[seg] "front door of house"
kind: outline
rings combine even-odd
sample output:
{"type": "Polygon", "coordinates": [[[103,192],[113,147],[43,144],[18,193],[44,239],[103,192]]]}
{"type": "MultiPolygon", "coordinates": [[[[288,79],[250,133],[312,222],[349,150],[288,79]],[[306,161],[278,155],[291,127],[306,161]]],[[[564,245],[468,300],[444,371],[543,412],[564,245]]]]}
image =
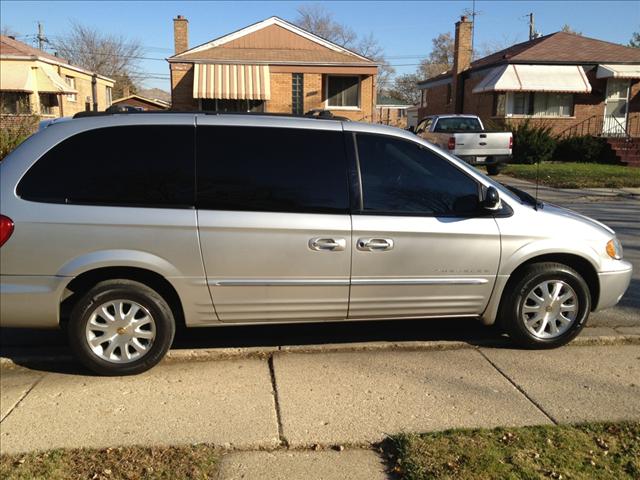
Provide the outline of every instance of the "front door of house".
{"type": "Polygon", "coordinates": [[[625,134],[627,118],[627,111],[630,82],[628,79],[619,79],[609,78],[607,82],[605,105],[605,110],[603,126],[603,134],[606,136],[620,136],[625,134]]]}

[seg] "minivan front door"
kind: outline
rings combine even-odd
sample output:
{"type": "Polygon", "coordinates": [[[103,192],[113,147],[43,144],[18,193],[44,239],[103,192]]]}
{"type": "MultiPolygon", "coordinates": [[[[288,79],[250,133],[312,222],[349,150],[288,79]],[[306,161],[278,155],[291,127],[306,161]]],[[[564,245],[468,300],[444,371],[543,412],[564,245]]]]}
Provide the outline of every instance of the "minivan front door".
{"type": "Polygon", "coordinates": [[[451,163],[416,143],[392,137],[358,133],[356,141],[362,186],[362,211],[353,216],[353,238],[352,283],[348,318],[401,318],[439,316],[473,316],[481,314],[487,305],[498,270],[500,253],[500,238],[497,224],[491,216],[478,216],[478,183],[451,163]]]}
{"type": "Polygon", "coordinates": [[[271,119],[267,126],[241,126],[246,118],[198,116],[197,139],[197,197],[199,230],[204,266],[214,305],[221,322],[315,321],[345,319],[347,315],[351,252],[351,222],[348,210],[348,193],[347,170],[342,131],[339,122],[322,122],[317,129],[287,128],[292,122],[280,119],[271,119]]]}

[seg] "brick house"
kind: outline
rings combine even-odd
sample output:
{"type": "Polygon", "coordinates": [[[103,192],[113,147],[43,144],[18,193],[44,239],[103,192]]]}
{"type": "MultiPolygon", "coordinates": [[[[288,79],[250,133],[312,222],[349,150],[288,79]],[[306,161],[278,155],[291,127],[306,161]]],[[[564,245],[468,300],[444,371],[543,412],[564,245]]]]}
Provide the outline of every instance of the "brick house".
{"type": "Polygon", "coordinates": [[[376,108],[378,123],[398,127],[403,129],[407,127],[407,110],[412,106],[404,101],[394,98],[383,96],[379,96],[377,100],[376,108]]]}
{"type": "Polygon", "coordinates": [[[620,45],[564,32],[558,32],[515,45],[472,62],[471,41],[473,24],[463,16],[455,27],[454,64],[452,70],[418,83],[421,94],[419,116],[447,113],[466,113],[479,115],[485,123],[492,121],[515,123],[528,119],[533,122],[550,126],[557,135],[589,135],[609,137],[640,137],[640,49],[620,45]]]}
{"type": "Polygon", "coordinates": [[[0,39],[0,115],[4,126],[19,117],[37,115],[45,119],[72,115],[87,109],[103,110],[110,106],[112,91],[115,81],[106,77],[70,64],[65,60],[30,46],[11,37],[2,35],[0,39]]]}
{"type": "Polygon", "coordinates": [[[174,21],[175,55],[169,58],[171,81],[172,109],[180,110],[250,111],[302,114],[314,109],[328,110],[338,115],[361,121],[375,121],[377,63],[369,59],[317,36],[277,17],[272,17],[237,31],[192,48],[188,48],[188,20],[179,15],[174,21]]]}
{"type": "Polygon", "coordinates": [[[170,103],[159,99],[153,99],[142,96],[138,94],[128,94],[125,90],[125,96],[114,100],[113,99],[112,106],[133,107],[148,111],[152,111],[165,110],[170,108],[170,103]]]}

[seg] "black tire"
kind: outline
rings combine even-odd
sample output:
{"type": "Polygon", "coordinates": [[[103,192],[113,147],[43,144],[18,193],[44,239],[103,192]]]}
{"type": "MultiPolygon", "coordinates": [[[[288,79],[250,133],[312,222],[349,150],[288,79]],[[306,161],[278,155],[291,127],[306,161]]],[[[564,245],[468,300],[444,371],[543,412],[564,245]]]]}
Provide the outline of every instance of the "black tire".
{"type": "Polygon", "coordinates": [[[516,281],[508,286],[508,290],[504,293],[499,310],[498,319],[499,326],[507,332],[514,343],[524,348],[539,349],[553,348],[561,346],[569,342],[579,334],[586,324],[591,308],[591,295],[587,284],[579,273],[566,265],[558,263],[545,262],[530,265],[524,268],[516,281]],[[572,288],[577,298],[577,311],[575,319],[568,329],[559,336],[552,338],[542,338],[535,335],[526,328],[522,313],[528,295],[537,285],[548,280],[559,280],[564,282],[572,288]]]}
{"type": "Polygon", "coordinates": [[[96,373],[107,376],[139,374],[155,366],[164,356],[171,346],[175,332],[175,322],[171,309],[162,296],[146,285],[135,281],[120,279],[99,282],[79,300],[72,309],[68,326],[68,338],[70,346],[76,358],[85,366],[96,373]],[[134,301],[148,310],[152,317],[155,324],[155,336],[147,352],[140,358],[127,363],[114,363],[104,359],[94,353],[88,343],[85,332],[86,327],[95,308],[111,300],[119,299],[134,301]]]}
{"type": "Polygon", "coordinates": [[[501,172],[503,168],[503,164],[492,164],[486,166],[488,175],[493,176],[497,175],[501,172]]]}

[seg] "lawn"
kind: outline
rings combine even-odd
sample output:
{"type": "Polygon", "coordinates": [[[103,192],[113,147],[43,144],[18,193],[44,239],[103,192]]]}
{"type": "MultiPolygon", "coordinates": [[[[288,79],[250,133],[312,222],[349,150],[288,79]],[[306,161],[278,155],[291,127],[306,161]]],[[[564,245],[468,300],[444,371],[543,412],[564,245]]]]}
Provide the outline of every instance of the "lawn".
{"type": "MultiPolygon", "coordinates": [[[[640,478],[640,422],[620,422],[577,425],[465,430],[455,430],[425,434],[403,434],[392,436],[382,444],[389,457],[389,467],[401,480],[435,479],[566,479],[585,479],[619,480],[640,478]]],[[[60,479],[198,479],[215,478],[222,451],[210,445],[196,445],[179,447],[128,447],[97,449],[56,450],[25,454],[0,456],[0,476],[3,480],[60,479]]]]}
{"type": "Polygon", "coordinates": [[[416,435],[404,434],[391,437],[390,441],[396,473],[404,480],[433,479],[584,479],[619,480],[640,478],[640,423],[624,422],[618,423],[511,428],[503,428],[491,430],[462,430],[416,435]]]}
{"type": "Polygon", "coordinates": [[[91,479],[95,480],[132,479],[207,479],[215,477],[220,453],[214,447],[205,445],[178,447],[127,447],[100,449],[55,450],[21,455],[1,455],[0,460],[0,480],[44,480],[91,479]]]}
{"type": "MultiPolygon", "coordinates": [[[[579,163],[540,163],[539,168],[539,178],[541,184],[559,188],[582,188],[605,187],[611,188],[634,187],[640,187],[640,168],[629,167],[614,165],[579,163]]],[[[537,174],[537,165],[510,164],[502,173],[514,177],[535,182],[537,174]]]]}

